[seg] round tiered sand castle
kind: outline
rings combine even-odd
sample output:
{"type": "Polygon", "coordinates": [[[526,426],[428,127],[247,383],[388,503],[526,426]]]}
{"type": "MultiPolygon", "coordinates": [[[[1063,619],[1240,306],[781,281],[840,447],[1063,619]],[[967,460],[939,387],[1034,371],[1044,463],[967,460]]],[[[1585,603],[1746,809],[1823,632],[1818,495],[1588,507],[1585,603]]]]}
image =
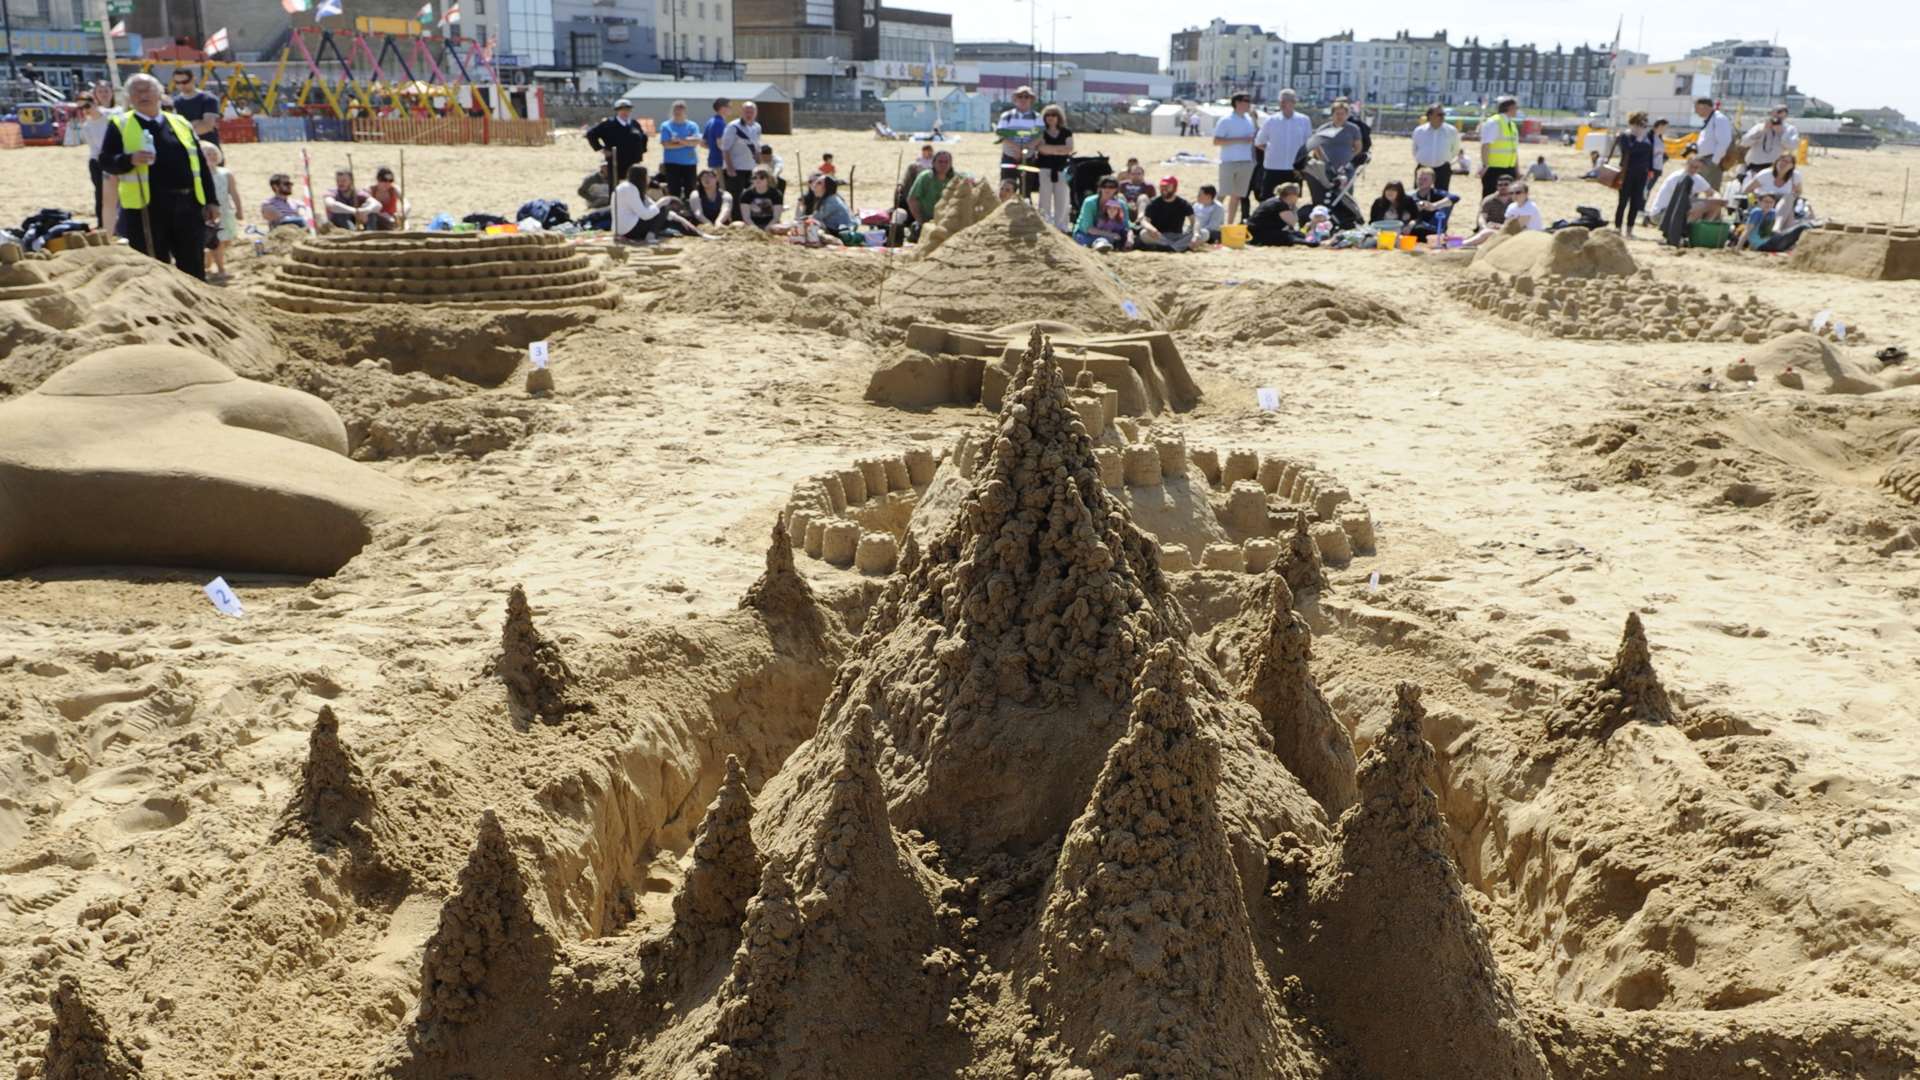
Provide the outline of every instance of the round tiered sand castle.
{"type": "MultiPolygon", "coordinates": [[[[1242,448],[1191,447],[1173,426],[1121,415],[1121,393],[1083,371],[1067,394],[1079,426],[1089,440],[1100,483],[1140,530],[1155,539],[1159,566],[1166,571],[1210,570],[1261,573],[1297,554],[1338,565],[1374,551],[1375,535],[1370,512],[1338,481],[1304,461],[1242,448]]],[[[785,512],[797,547],[831,564],[877,575],[892,571],[911,534],[924,544],[950,521],[993,445],[985,432],[973,432],[938,453],[922,446],[897,454],[860,458],[851,467],[812,476],[795,487],[785,512]]]]}
{"type": "Polygon", "coordinates": [[[418,304],[521,308],[542,304],[617,307],[620,295],[588,258],[561,236],[550,234],[476,234],[362,233],[305,239],[293,248],[262,295],[277,308],[304,313],[352,313],[374,304],[418,304]]]}

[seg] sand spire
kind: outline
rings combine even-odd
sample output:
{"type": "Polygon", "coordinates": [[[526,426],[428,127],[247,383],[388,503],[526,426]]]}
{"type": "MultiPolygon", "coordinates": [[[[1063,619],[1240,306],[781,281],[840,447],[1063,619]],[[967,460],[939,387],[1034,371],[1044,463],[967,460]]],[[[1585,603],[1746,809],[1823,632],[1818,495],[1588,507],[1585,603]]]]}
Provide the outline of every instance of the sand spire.
{"type": "Polygon", "coordinates": [[[1310,670],[1312,633],[1304,618],[1292,610],[1292,593],[1283,577],[1272,576],[1274,601],[1267,632],[1250,661],[1245,682],[1237,695],[1260,713],[1270,732],[1276,755],[1326,811],[1331,821],[1356,800],[1356,762],[1350,734],[1334,714],[1310,670]]]}
{"type": "Polygon", "coordinates": [[[819,606],[809,585],[796,568],[790,532],[784,514],[776,516],[766,557],[766,569],[742,597],[739,607],[757,610],[770,619],[792,621],[817,644],[825,644],[831,632],[826,617],[819,606]]]}
{"type": "Polygon", "coordinates": [[[694,944],[716,935],[731,942],[741,927],[748,904],[760,882],[763,860],[751,832],[753,805],[744,770],[735,756],[727,755],[725,775],[697,829],[685,880],[673,900],[673,932],[694,944]]]}
{"type": "Polygon", "coordinates": [[[1473,1076],[1508,1080],[1545,1080],[1548,1068],[1523,1023],[1509,985],[1499,972],[1447,848],[1444,819],[1426,779],[1434,767],[1434,753],[1422,734],[1424,714],[1417,685],[1401,683],[1392,721],[1359,765],[1359,802],[1340,817],[1333,844],[1318,859],[1309,890],[1305,977],[1320,1017],[1346,1040],[1366,1075],[1436,1079],[1459,1076],[1462,1062],[1473,1062],[1473,1076]]]}
{"type": "Polygon", "coordinates": [[[1217,799],[1220,771],[1219,749],[1201,732],[1193,698],[1197,691],[1188,662],[1174,643],[1157,643],[1136,680],[1129,728],[1111,750],[1085,810],[1069,831],[1041,921],[1039,970],[1026,981],[1034,1011],[1074,1065],[1100,1076],[1297,1076],[1301,1055],[1287,1052],[1289,1038],[1276,1022],[1271,991],[1257,961],[1242,885],[1233,861],[1217,799]]]}
{"type": "Polygon", "coordinates": [[[64,973],[59,979],[51,996],[53,1022],[48,1032],[43,1069],[39,1075],[45,1080],[136,1080],[144,1075],[141,1056],[138,1052],[112,1035],[103,1016],[87,1001],[75,976],[64,973]]]}
{"type": "Polygon", "coordinates": [[[573,701],[570,693],[574,676],[556,644],[535,628],[524,588],[516,583],[509,592],[506,616],[502,628],[502,651],[496,670],[505,683],[511,700],[544,722],[559,723],[570,712],[581,711],[591,706],[573,701]]]}
{"type": "Polygon", "coordinates": [[[338,720],[330,706],[320,707],[309,740],[309,755],[302,767],[299,786],[291,798],[274,833],[275,841],[302,834],[317,846],[327,848],[370,843],[377,827],[374,791],[346,745],[340,740],[338,720]]]}
{"type": "Polygon", "coordinates": [[[1548,721],[1548,733],[1554,736],[1576,735],[1601,741],[1628,723],[1671,724],[1674,719],[1671,705],[1651,661],[1649,644],[1638,612],[1630,612],[1613,663],[1605,674],[1567,699],[1548,721]]]}
{"type": "Polygon", "coordinates": [[[1325,591],[1327,584],[1324,567],[1317,545],[1310,533],[1306,513],[1300,513],[1295,515],[1295,528],[1285,551],[1275,565],[1275,573],[1280,576],[1295,595],[1308,590],[1325,591]]]}

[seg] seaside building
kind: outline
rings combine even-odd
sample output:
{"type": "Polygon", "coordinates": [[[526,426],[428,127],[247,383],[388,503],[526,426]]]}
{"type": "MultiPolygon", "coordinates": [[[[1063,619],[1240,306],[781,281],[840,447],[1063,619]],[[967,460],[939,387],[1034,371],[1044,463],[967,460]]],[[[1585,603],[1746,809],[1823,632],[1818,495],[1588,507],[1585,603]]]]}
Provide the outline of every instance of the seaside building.
{"type": "Polygon", "coordinates": [[[1786,47],[1764,41],[1727,39],[1691,50],[1686,57],[1712,59],[1720,62],[1715,74],[1716,94],[1725,101],[1763,108],[1786,97],[1790,86],[1790,54],[1786,47]]]}
{"type": "Polygon", "coordinates": [[[1257,101],[1271,101],[1286,86],[1291,70],[1289,48],[1279,35],[1265,31],[1257,24],[1238,24],[1215,18],[1209,25],[1176,32],[1170,38],[1168,72],[1175,97],[1211,100],[1245,90],[1257,101]]]}

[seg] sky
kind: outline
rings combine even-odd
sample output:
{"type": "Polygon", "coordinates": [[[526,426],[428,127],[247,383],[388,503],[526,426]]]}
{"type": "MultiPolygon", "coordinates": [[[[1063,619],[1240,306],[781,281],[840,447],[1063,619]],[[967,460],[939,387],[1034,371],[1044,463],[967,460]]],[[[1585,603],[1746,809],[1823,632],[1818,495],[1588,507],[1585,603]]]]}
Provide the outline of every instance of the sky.
{"type": "Polygon", "coordinates": [[[1920,119],[1920,81],[1913,69],[1920,52],[1920,25],[1908,4],[1882,0],[1850,0],[1830,10],[1798,0],[1745,0],[1736,4],[1669,4],[1614,8],[1568,0],[1531,0],[1527,4],[1460,5],[1443,18],[1435,18],[1436,5],[1405,0],[1370,0],[1325,16],[1314,13],[1315,5],[1286,6],[1226,0],[1219,7],[1162,0],[893,0],[898,6],[953,13],[956,40],[1028,40],[1031,2],[1037,10],[1041,48],[1051,49],[1057,12],[1060,52],[1112,50],[1157,55],[1165,66],[1169,34],[1216,18],[1257,24],[1291,40],[1311,40],[1352,28],[1360,38],[1389,37],[1402,28],[1426,35],[1445,28],[1454,42],[1468,36],[1541,45],[1611,44],[1617,21],[1623,20],[1622,47],[1648,53],[1653,61],[1682,58],[1688,49],[1726,38],[1777,40],[1791,51],[1791,81],[1802,90],[1847,109],[1891,106],[1920,119]]]}

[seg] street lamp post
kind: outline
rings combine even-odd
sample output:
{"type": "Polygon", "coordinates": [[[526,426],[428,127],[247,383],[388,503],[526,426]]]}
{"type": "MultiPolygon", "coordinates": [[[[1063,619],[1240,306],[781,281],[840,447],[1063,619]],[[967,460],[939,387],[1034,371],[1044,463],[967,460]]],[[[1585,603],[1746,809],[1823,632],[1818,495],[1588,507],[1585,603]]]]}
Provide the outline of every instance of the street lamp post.
{"type": "Polygon", "coordinates": [[[1057,9],[1052,14],[1052,40],[1051,53],[1049,58],[1050,66],[1050,75],[1048,80],[1049,100],[1055,100],[1058,95],[1058,23],[1063,20],[1071,21],[1072,15],[1062,16],[1057,9]]]}

